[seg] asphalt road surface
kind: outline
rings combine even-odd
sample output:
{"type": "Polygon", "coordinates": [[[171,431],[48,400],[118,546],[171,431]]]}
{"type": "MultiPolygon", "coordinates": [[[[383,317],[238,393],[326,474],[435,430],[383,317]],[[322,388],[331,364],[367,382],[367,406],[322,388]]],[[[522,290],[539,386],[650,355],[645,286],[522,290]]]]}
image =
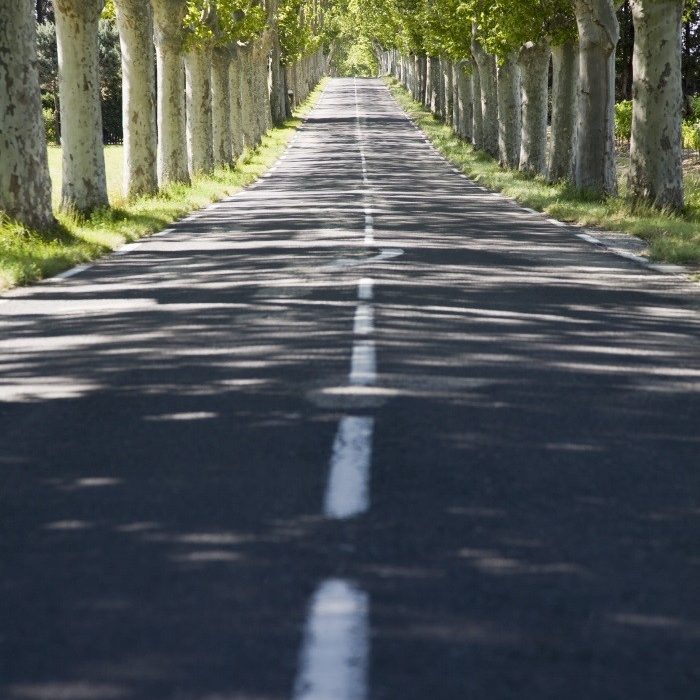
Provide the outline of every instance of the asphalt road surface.
{"type": "Polygon", "coordinates": [[[0,591],[0,699],[5,700],[546,700],[662,700],[700,697],[700,311],[692,286],[614,256],[463,178],[431,150],[379,81],[333,80],[285,156],[259,184],[178,224],[171,229],[75,274],[6,295],[0,305],[0,591]]]}

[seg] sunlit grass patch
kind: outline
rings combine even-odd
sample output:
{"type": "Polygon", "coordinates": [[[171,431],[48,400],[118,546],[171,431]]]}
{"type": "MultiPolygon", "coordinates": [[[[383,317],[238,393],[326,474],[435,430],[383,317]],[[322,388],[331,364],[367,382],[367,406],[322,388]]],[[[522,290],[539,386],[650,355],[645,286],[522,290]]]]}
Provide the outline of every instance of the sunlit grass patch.
{"type": "MultiPolygon", "coordinates": [[[[304,117],[314,105],[324,86],[323,81],[299,108],[293,118],[268,132],[257,147],[244,153],[234,169],[218,168],[211,175],[195,177],[191,186],[171,185],[156,195],[128,201],[121,194],[123,148],[119,146],[109,146],[105,149],[108,189],[112,208],[95,212],[87,218],[60,212],[56,214],[57,224],[53,230],[40,232],[30,231],[15,222],[0,216],[0,290],[49,277],[77,264],[94,259],[128,242],[165,228],[176,220],[240,190],[260,177],[282,154],[304,117]]],[[[56,211],[60,200],[61,153],[59,148],[51,147],[48,152],[53,185],[53,200],[56,211]]]]}
{"type": "Polygon", "coordinates": [[[629,233],[648,242],[650,259],[696,266],[700,264],[700,176],[687,173],[684,182],[686,209],[680,214],[662,212],[647,206],[635,205],[625,198],[624,168],[620,168],[620,196],[603,199],[592,197],[575,190],[566,183],[549,184],[542,178],[532,178],[517,171],[501,169],[494,159],[483,153],[475,151],[471,145],[457,137],[451,129],[416,101],[394,80],[387,80],[390,90],[401,106],[418,125],[443,155],[471,178],[490,189],[498,191],[526,206],[543,212],[557,219],[579,225],[629,233]]]}

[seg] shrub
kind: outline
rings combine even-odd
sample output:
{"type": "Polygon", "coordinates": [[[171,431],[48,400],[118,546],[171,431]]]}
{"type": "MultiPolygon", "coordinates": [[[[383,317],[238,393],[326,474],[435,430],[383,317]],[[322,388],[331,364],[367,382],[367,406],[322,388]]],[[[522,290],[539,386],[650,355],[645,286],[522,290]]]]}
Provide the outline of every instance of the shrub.
{"type": "Polygon", "coordinates": [[[620,140],[628,141],[631,137],[632,125],[632,101],[627,100],[619,102],[615,105],[615,137],[620,140]]]}
{"type": "Polygon", "coordinates": [[[693,123],[687,121],[682,123],[682,141],[684,149],[700,151],[700,120],[693,123]]]}
{"type": "Polygon", "coordinates": [[[59,141],[59,136],[57,126],[56,114],[53,109],[49,107],[45,107],[42,111],[47,143],[53,145],[58,145],[59,141]]]}

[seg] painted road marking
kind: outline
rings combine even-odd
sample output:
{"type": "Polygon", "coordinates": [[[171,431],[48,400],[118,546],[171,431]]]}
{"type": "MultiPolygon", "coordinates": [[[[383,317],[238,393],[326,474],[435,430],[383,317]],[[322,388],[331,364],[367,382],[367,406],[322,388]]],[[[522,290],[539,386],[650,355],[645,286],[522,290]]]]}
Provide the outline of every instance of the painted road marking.
{"type": "Polygon", "coordinates": [[[371,335],[374,331],[374,310],[372,306],[365,303],[358,304],[355,314],[354,323],[354,335],[371,335]]]}
{"type": "Polygon", "coordinates": [[[142,246],[142,242],[133,242],[135,243],[130,243],[123,246],[117,250],[114,254],[120,256],[128,253],[142,246]]]}
{"type": "Polygon", "coordinates": [[[373,298],[373,280],[370,278],[362,278],[358,284],[358,298],[363,301],[371,301],[373,298]]]}
{"type": "Polygon", "coordinates": [[[375,421],[373,417],[365,416],[345,416],[340,420],[333,446],[329,478],[324,499],[323,511],[325,516],[332,519],[346,519],[358,516],[368,510],[370,504],[369,479],[372,451],[372,443],[375,421]]]}
{"type": "Polygon", "coordinates": [[[90,269],[93,266],[89,264],[83,264],[75,267],[57,275],[52,278],[58,280],[62,280],[70,278],[90,269]]]}
{"type": "Polygon", "coordinates": [[[373,339],[357,341],[353,344],[350,377],[350,385],[355,386],[370,386],[376,383],[377,375],[376,346],[373,339]]]}
{"type": "Polygon", "coordinates": [[[299,674],[295,682],[293,700],[366,700],[368,693],[369,631],[369,596],[349,582],[339,579],[329,579],[320,584],[312,599],[305,629],[299,674]]]}

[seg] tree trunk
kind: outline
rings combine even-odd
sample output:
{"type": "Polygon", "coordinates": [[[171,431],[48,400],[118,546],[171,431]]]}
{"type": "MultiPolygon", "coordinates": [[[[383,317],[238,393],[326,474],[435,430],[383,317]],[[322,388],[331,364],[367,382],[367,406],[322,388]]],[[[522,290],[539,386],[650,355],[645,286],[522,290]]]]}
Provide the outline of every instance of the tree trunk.
{"type": "Polygon", "coordinates": [[[681,116],[683,99],[681,69],[681,37],[683,0],[631,0],[635,34],[633,61],[633,109],[629,187],[632,197],[646,200],[657,207],[680,210],[683,206],[683,179],[681,137],[681,116]]]}
{"type": "Polygon", "coordinates": [[[46,141],[43,120],[36,51],[36,29],[32,0],[0,0],[0,209],[29,228],[42,229],[50,227],[54,222],[51,204],[51,185],[48,167],[46,141]]]}
{"type": "Polygon", "coordinates": [[[226,167],[232,167],[234,163],[231,124],[231,114],[232,110],[229,77],[231,61],[231,47],[217,47],[213,49],[212,60],[211,84],[212,114],[213,158],[214,164],[226,167]]]}
{"type": "MultiPolygon", "coordinates": [[[[271,38],[267,31],[256,45],[253,52],[254,73],[255,77],[256,114],[258,135],[258,140],[272,127],[269,85],[269,58],[271,46],[271,38]]],[[[308,68],[307,77],[309,85],[313,82],[311,75],[311,56],[306,63],[308,68]]]]}
{"type": "Polygon", "coordinates": [[[453,95],[452,70],[452,64],[446,59],[442,59],[441,63],[443,74],[443,90],[444,94],[443,103],[443,117],[448,125],[452,125],[453,95]]]}
{"type": "Polygon", "coordinates": [[[157,63],[157,109],[158,143],[157,166],[160,187],[177,182],[190,183],[189,177],[186,141],[185,86],[183,63],[183,36],[182,27],[186,6],[186,0],[151,0],[154,18],[154,34],[157,63]]]}
{"type": "Polygon", "coordinates": [[[521,77],[516,55],[509,54],[502,65],[498,67],[498,127],[499,161],[500,165],[505,168],[517,168],[519,163],[521,130],[521,77]]]}
{"type": "Polygon", "coordinates": [[[252,49],[248,47],[240,49],[240,69],[239,73],[240,81],[240,101],[241,123],[244,147],[247,148],[253,148],[256,144],[256,139],[254,121],[253,86],[252,83],[252,49]]]}
{"type": "Polygon", "coordinates": [[[519,61],[522,73],[522,131],[519,170],[532,174],[540,174],[545,172],[547,156],[548,73],[551,51],[548,43],[544,40],[538,43],[529,42],[521,49],[519,61]]]}
{"type": "Polygon", "coordinates": [[[472,61],[471,67],[472,71],[471,79],[472,85],[472,115],[473,119],[472,134],[472,142],[476,150],[483,150],[483,119],[481,89],[478,65],[476,61],[472,61]]]}
{"type": "Polygon", "coordinates": [[[459,94],[460,87],[459,80],[459,67],[457,61],[452,64],[452,117],[451,121],[453,129],[456,133],[459,133],[459,103],[460,99],[459,94]]]}
{"type": "Polygon", "coordinates": [[[187,141],[188,161],[190,176],[200,173],[212,173],[213,167],[212,108],[211,103],[211,60],[212,56],[210,47],[196,47],[186,53],[185,58],[186,88],[187,141]]]}
{"type": "Polygon", "coordinates": [[[54,0],[59,68],[59,88],[61,108],[62,180],[62,209],[88,213],[98,208],[108,206],[105,169],[100,98],[98,31],[98,22],[105,0],[54,0]]]}
{"type": "Polygon", "coordinates": [[[150,0],[115,0],[116,15],[121,47],[122,83],[123,87],[122,98],[124,144],[124,194],[129,198],[156,193],[158,188],[157,167],[157,140],[155,94],[155,59],[153,47],[153,27],[150,0]]]}
{"type": "Polygon", "coordinates": [[[470,64],[466,61],[462,61],[457,64],[457,75],[459,84],[458,93],[459,98],[458,103],[458,133],[461,138],[471,142],[473,138],[474,116],[474,111],[472,89],[472,76],[466,72],[470,64]]]}
{"type": "Polygon", "coordinates": [[[440,87],[442,79],[440,68],[440,59],[436,57],[429,57],[430,91],[430,101],[429,106],[434,115],[439,115],[441,111],[441,94],[440,87]]]}
{"type": "Polygon", "coordinates": [[[617,192],[614,151],[615,52],[619,36],[619,26],[612,0],[575,0],[575,9],[579,38],[579,76],[577,98],[576,149],[574,183],[578,187],[600,195],[611,195],[617,192]]]}
{"type": "Polygon", "coordinates": [[[235,48],[229,69],[230,118],[230,125],[232,148],[232,156],[235,163],[242,154],[244,149],[244,141],[242,127],[241,100],[240,55],[240,50],[235,48]]]}
{"type": "Polygon", "coordinates": [[[472,52],[478,67],[481,100],[482,128],[482,150],[494,157],[498,157],[499,152],[498,141],[498,108],[497,85],[497,68],[495,56],[485,52],[475,35],[472,40],[472,52]]]}
{"type": "Polygon", "coordinates": [[[578,47],[575,41],[553,47],[552,52],[553,75],[552,94],[552,114],[551,137],[548,164],[548,179],[553,182],[565,179],[569,180],[573,178],[575,139],[576,103],[576,88],[578,77],[578,47]]]}
{"type": "Polygon", "coordinates": [[[270,96],[271,118],[274,125],[279,125],[283,123],[286,118],[285,99],[285,87],[283,66],[281,64],[281,49],[276,15],[278,6],[278,0],[269,0],[269,15],[268,24],[270,28],[271,40],[270,81],[271,79],[270,96]]]}

